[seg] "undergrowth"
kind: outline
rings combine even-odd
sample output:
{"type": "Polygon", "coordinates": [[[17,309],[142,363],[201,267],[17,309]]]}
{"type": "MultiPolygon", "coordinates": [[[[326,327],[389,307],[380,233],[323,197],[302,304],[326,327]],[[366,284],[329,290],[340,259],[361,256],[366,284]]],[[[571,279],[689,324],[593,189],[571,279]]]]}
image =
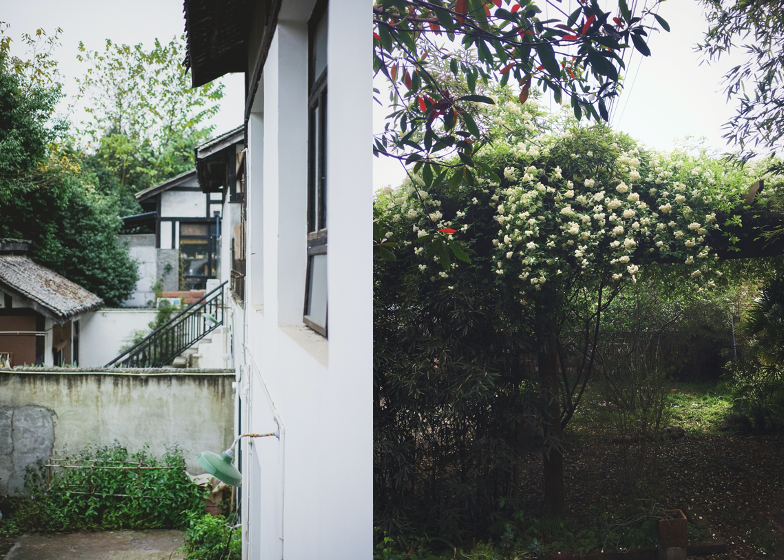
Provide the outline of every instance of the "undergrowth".
{"type": "Polygon", "coordinates": [[[202,492],[187,476],[182,448],[177,445],[168,448],[161,458],[150,455],[146,449],[130,454],[126,447],[115,441],[112,445],[96,447],[89,446],[74,454],[62,456],[62,463],[77,466],[81,468],[55,468],[49,474],[42,460],[27,468],[24,482],[30,497],[16,500],[12,512],[0,522],[0,534],[89,530],[124,529],[177,528],[186,527],[189,512],[203,509],[202,492]],[[116,468],[128,466],[136,467],[132,469],[116,468]],[[47,484],[48,473],[51,477],[47,484]]]}

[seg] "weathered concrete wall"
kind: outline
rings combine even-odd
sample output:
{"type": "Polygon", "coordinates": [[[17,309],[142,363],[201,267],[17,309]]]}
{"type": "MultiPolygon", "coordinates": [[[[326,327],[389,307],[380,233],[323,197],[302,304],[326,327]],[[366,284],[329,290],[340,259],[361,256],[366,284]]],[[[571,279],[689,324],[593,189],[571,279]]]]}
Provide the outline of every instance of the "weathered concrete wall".
{"type": "Polygon", "coordinates": [[[46,459],[52,451],[59,451],[66,447],[73,452],[87,445],[106,445],[116,439],[134,453],[147,443],[152,453],[160,456],[167,446],[176,442],[185,448],[189,473],[203,473],[195,458],[197,453],[204,450],[223,451],[233,440],[233,389],[234,373],[230,371],[204,372],[130,373],[149,370],[124,370],[115,373],[82,371],[52,368],[48,370],[24,371],[16,370],[0,372],[0,494],[16,494],[22,490],[24,467],[40,457],[46,459]]]}
{"type": "Polygon", "coordinates": [[[138,330],[147,330],[150,322],[154,321],[157,311],[153,309],[121,309],[102,309],[84,314],[81,319],[81,330],[79,366],[83,368],[102,367],[119,354],[123,346],[127,346],[134,332],[138,330]]]}
{"type": "Polygon", "coordinates": [[[164,249],[162,248],[157,250],[157,278],[162,279],[163,282],[161,291],[179,291],[179,249],[164,249]]]}

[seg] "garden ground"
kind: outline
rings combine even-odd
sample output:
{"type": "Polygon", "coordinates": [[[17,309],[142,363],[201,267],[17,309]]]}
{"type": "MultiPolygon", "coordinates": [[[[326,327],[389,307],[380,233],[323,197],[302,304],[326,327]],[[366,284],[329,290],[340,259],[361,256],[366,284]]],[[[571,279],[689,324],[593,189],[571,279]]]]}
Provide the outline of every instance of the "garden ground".
{"type": "Polygon", "coordinates": [[[11,539],[4,539],[0,546],[13,545],[10,549],[0,547],[0,556],[6,560],[113,560],[175,560],[184,558],[184,553],[177,550],[184,542],[184,532],[175,530],[159,530],[137,531],[118,530],[88,533],[53,534],[49,535],[29,534],[11,539]]]}
{"type": "MultiPolygon", "coordinates": [[[[546,551],[589,550],[595,546],[600,534],[615,525],[628,544],[630,524],[623,524],[646,508],[683,509],[692,518],[708,524],[690,529],[691,545],[699,536],[704,543],[720,538],[727,542],[728,552],[701,558],[784,558],[784,433],[738,433],[725,424],[732,403],[721,384],[672,384],[668,389],[667,402],[668,424],[684,427],[685,436],[652,445],[655,467],[645,495],[646,499],[633,504],[624,489],[621,445],[614,443],[607,409],[599,394],[588,388],[583,405],[565,433],[568,443],[565,458],[567,517],[559,527],[552,527],[545,521],[541,453],[534,451],[525,458],[518,515],[495,534],[493,546],[475,545],[449,552],[442,557],[480,559],[533,557],[526,548],[512,547],[511,542],[524,543],[535,534],[546,551]],[[509,546],[504,550],[505,538],[509,546]]],[[[655,534],[651,524],[637,536],[642,545],[655,534]]]]}

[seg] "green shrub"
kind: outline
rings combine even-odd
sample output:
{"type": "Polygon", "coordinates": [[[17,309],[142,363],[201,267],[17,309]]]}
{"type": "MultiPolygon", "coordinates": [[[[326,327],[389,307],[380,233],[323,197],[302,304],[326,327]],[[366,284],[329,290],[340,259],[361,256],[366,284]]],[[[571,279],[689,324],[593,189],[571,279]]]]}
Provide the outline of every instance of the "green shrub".
{"type": "Polygon", "coordinates": [[[728,376],[728,384],[733,400],[732,412],[735,424],[748,426],[752,425],[758,429],[781,428],[784,424],[784,368],[777,364],[765,364],[753,356],[746,359],[728,363],[725,368],[728,376]]]}
{"type": "Polygon", "coordinates": [[[42,461],[26,469],[25,484],[30,493],[30,498],[21,502],[11,521],[18,532],[40,532],[113,529],[179,528],[186,525],[189,512],[203,508],[200,489],[186,476],[183,450],[177,445],[168,448],[160,460],[144,450],[129,455],[127,448],[116,441],[112,445],[93,448],[89,446],[74,454],[63,457],[61,464],[75,465],[82,468],[52,468],[48,485],[47,470],[42,461]],[[119,469],[128,466],[138,467],[133,469],[119,469]]]}
{"type": "Polygon", "coordinates": [[[237,528],[230,528],[223,516],[213,516],[209,514],[201,515],[194,512],[189,515],[189,525],[186,531],[186,540],[183,549],[187,553],[186,560],[239,560],[242,556],[242,550],[241,531],[237,528]]]}

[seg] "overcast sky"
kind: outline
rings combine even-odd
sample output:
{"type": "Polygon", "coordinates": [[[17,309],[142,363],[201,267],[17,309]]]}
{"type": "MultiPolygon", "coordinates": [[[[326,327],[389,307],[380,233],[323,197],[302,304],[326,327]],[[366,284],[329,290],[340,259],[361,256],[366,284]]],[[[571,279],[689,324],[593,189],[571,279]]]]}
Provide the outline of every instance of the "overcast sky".
{"type": "MultiPolygon", "coordinates": [[[[662,4],[659,14],[671,24],[671,33],[659,32],[648,41],[653,55],[644,59],[636,54],[630,63],[626,89],[619,101],[613,117],[613,125],[655,149],[671,149],[676,140],[689,136],[705,137],[709,145],[720,150],[726,146],[721,138],[721,127],[733,113],[735,107],[726,105],[721,89],[721,76],[731,65],[730,59],[716,65],[700,64],[701,58],[693,49],[707,27],[697,0],[670,0],[662,4]]],[[[119,43],[133,44],[142,43],[149,48],[156,37],[164,41],[183,32],[184,24],[181,0],[136,0],[129,2],[102,0],[27,0],[14,2],[6,1],[0,18],[11,25],[9,32],[15,40],[24,32],[33,33],[39,26],[51,33],[57,26],[62,28],[62,45],[55,53],[65,80],[66,92],[71,96],[75,91],[74,78],[83,74],[83,68],[76,59],[78,41],[82,40],[89,49],[100,49],[107,38],[119,43]]],[[[241,74],[223,77],[226,93],[219,115],[214,118],[215,133],[220,134],[243,123],[243,78],[241,74]]],[[[404,176],[397,162],[377,160],[374,166],[374,190],[389,184],[398,185],[404,176]]],[[[382,130],[384,111],[376,108],[374,116],[374,130],[382,130]]]]}

